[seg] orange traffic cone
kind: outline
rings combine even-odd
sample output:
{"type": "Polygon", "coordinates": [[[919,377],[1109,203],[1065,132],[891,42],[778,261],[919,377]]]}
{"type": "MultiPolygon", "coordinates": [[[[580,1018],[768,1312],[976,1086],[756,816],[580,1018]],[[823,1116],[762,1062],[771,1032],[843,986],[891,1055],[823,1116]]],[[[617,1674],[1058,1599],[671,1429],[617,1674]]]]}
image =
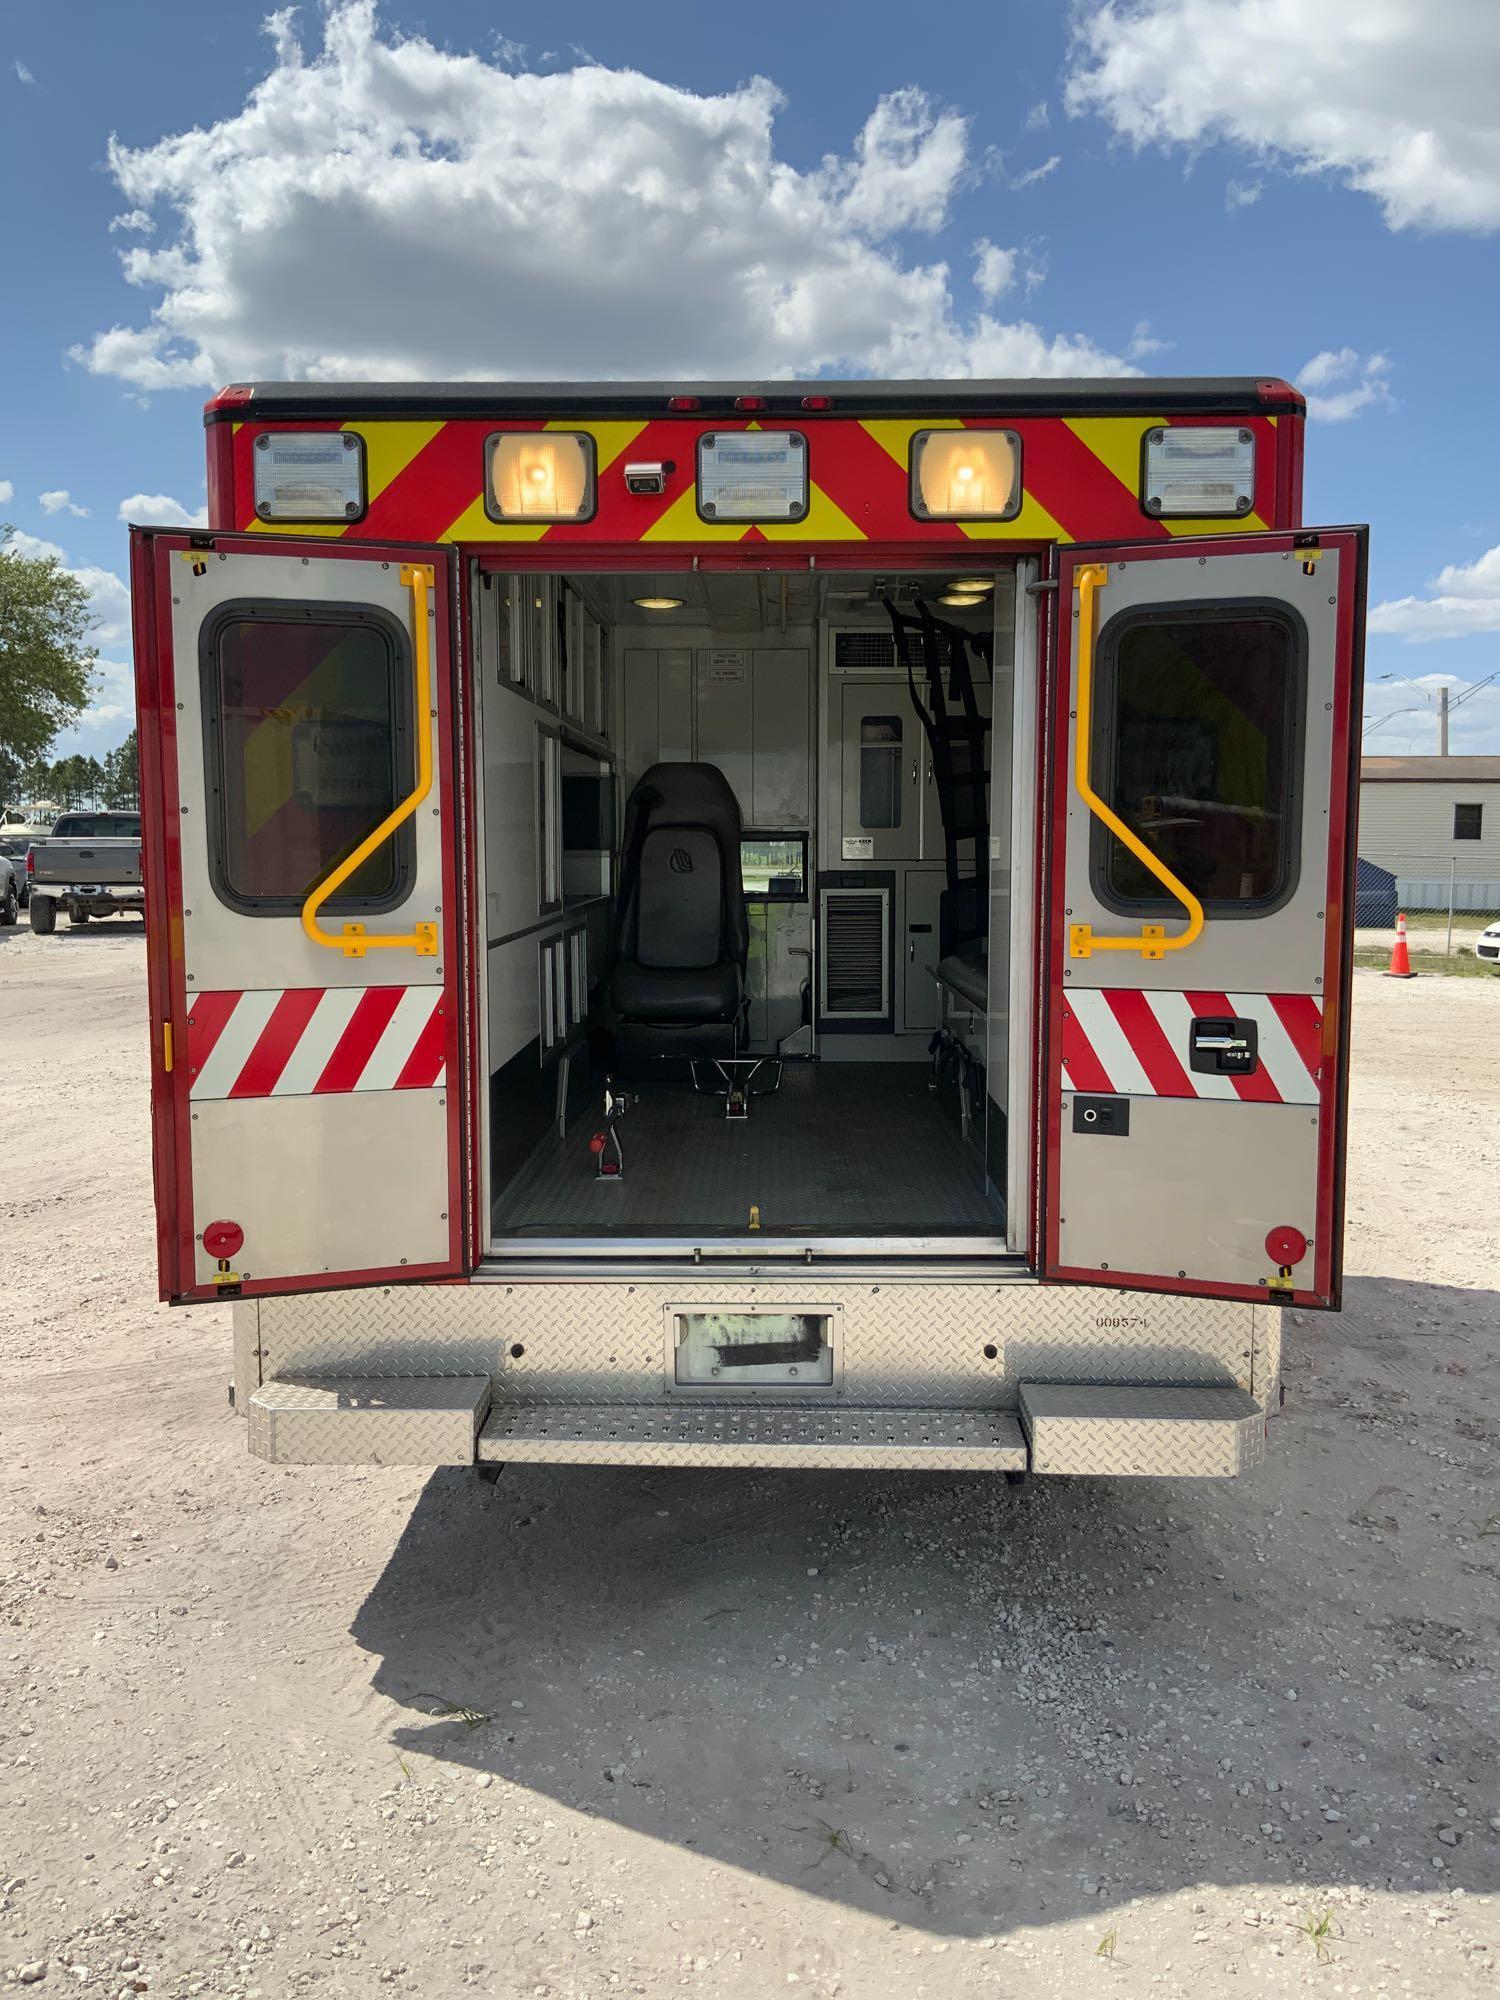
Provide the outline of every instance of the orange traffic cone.
{"type": "Polygon", "coordinates": [[[1389,968],[1385,976],[1396,978],[1408,979],[1416,976],[1411,968],[1406,931],[1406,919],[1404,913],[1398,913],[1396,934],[1389,968]]]}

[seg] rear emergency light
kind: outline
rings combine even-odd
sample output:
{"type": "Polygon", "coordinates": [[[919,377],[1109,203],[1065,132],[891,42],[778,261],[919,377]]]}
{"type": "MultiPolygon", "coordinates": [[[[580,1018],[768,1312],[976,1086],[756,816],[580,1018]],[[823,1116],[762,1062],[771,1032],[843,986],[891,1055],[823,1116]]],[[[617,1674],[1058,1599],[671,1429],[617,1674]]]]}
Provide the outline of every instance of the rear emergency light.
{"type": "Polygon", "coordinates": [[[287,432],[264,432],[256,438],[254,453],[254,504],[257,517],[263,520],[305,522],[348,521],[360,519],[365,507],[364,439],[355,432],[287,432]]]}
{"type": "Polygon", "coordinates": [[[917,518],[945,520],[1006,520],[1018,513],[1022,495],[1020,438],[1010,430],[919,430],[912,439],[910,470],[910,506],[917,518]]]}
{"type": "Polygon", "coordinates": [[[225,387],[209,400],[205,406],[205,413],[228,408],[240,408],[250,403],[254,394],[250,384],[233,384],[225,387]]]}
{"type": "Polygon", "coordinates": [[[492,520],[587,521],[595,511],[595,448],[593,436],[585,432],[496,433],[487,440],[486,510],[492,520]]]}
{"type": "Polygon", "coordinates": [[[1153,429],[1146,434],[1143,468],[1142,503],[1147,514],[1165,517],[1233,517],[1249,513],[1254,495],[1255,448],[1253,431],[1236,426],[1179,426],[1153,429]]]}

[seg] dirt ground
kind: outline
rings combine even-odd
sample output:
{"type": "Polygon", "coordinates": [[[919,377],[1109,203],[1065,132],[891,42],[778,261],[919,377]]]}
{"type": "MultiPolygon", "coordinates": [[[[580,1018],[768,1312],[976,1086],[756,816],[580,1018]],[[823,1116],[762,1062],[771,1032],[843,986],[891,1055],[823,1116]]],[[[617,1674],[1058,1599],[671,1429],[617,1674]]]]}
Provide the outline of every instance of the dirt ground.
{"type": "Polygon", "coordinates": [[[513,1468],[491,1489],[468,1473],[274,1469],[252,1461],[227,1400],[228,1313],[154,1303],[141,932],[113,923],[45,940],[1,932],[0,1417],[0,1976],[48,1992],[246,1995],[486,1994],[600,2000],[612,1993],[829,1996],[1386,1994],[1427,1999],[1494,1990],[1500,1831],[1496,1751],[1500,1396],[1500,981],[1359,977],[1346,1312],[1288,1316],[1287,1403],[1261,1470],[1232,1486],[1040,1482],[1021,1492],[985,1479],[513,1468]]]}

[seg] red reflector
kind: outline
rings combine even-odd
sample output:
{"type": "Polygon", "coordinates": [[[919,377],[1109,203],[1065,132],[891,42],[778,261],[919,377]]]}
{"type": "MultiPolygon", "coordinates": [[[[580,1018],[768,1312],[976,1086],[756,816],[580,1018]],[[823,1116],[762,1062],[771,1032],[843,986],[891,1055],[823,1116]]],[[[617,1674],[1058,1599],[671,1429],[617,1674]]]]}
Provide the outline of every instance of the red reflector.
{"type": "Polygon", "coordinates": [[[28,875],[34,875],[36,867],[34,849],[28,847],[25,859],[25,870],[28,875]]]}
{"type": "Polygon", "coordinates": [[[606,1141],[606,1135],[602,1130],[592,1135],[589,1142],[589,1151],[595,1155],[602,1154],[606,1141]]]}
{"type": "Polygon", "coordinates": [[[221,1219],[208,1223],[203,1232],[203,1244],[206,1252],[217,1259],[233,1258],[243,1246],[244,1234],[243,1228],[234,1221],[221,1219]]]}
{"type": "Polygon", "coordinates": [[[680,412],[694,412],[701,409],[701,400],[698,396],[686,395],[675,395],[668,398],[668,406],[670,410],[680,412]]]}
{"type": "Polygon", "coordinates": [[[252,399],[253,390],[250,384],[233,384],[224,388],[206,403],[204,412],[210,412],[220,409],[248,405],[252,399]]]}
{"type": "Polygon", "coordinates": [[[757,412],[766,410],[768,406],[768,399],[762,396],[742,395],[734,398],[734,407],[737,411],[746,412],[757,412]]]}
{"type": "Polygon", "coordinates": [[[1265,1240],[1265,1248],[1268,1255],[1279,1268],[1295,1265],[1305,1257],[1308,1247],[1308,1241],[1303,1233],[1291,1225],[1279,1225],[1268,1231],[1265,1240]]]}
{"type": "Polygon", "coordinates": [[[807,411],[824,411],[833,408],[833,397],[825,395],[809,395],[802,398],[801,407],[807,411]]]}

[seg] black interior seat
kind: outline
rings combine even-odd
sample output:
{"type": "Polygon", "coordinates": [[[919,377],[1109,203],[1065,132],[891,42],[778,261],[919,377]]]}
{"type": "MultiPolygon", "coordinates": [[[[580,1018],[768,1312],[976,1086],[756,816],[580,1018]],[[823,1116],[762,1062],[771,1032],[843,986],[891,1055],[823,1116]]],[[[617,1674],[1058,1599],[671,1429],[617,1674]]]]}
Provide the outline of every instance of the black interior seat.
{"type": "Polygon", "coordinates": [[[661,1051],[734,1052],[744,1016],[748,926],[741,873],[741,817],[732,789],[718,767],[702,763],[659,763],[647,769],[627,800],[610,998],[619,1026],[659,1031],[661,1051]]]}

